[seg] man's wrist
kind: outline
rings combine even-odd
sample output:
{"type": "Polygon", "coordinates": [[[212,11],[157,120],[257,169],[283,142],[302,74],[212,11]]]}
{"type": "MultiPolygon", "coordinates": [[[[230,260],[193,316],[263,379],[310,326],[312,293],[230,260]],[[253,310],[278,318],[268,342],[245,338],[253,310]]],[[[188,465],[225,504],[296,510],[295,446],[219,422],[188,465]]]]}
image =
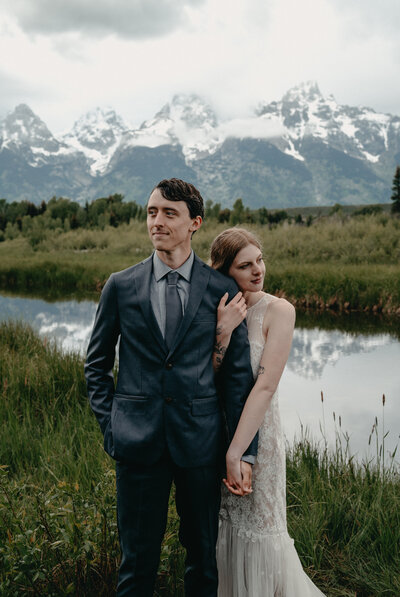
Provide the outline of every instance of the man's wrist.
{"type": "Polygon", "coordinates": [[[256,464],[255,463],[255,456],[251,455],[243,455],[240,460],[248,463],[252,465],[256,464]]]}

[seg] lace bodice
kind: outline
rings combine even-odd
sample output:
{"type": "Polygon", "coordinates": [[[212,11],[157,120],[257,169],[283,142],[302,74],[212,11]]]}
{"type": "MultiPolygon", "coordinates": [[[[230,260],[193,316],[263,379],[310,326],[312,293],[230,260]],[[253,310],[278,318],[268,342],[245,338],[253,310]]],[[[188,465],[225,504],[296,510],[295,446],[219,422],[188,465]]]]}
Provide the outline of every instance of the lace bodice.
{"type": "MultiPolygon", "coordinates": [[[[286,479],[284,439],[281,426],[278,403],[278,396],[276,391],[267,410],[262,424],[259,430],[259,441],[257,458],[253,470],[253,493],[244,497],[238,497],[231,494],[223,487],[222,504],[220,514],[221,518],[229,518],[240,534],[245,536],[254,541],[266,535],[287,533],[286,522],[286,479]]],[[[255,378],[257,374],[265,343],[262,329],[265,312],[271,302],[276,299],[271,295],[265,293],[258,302],[248,309],[247,320],[252,370],[255,378]]],[[[269,375],[267,370],[264,375],[269,375]]]]}

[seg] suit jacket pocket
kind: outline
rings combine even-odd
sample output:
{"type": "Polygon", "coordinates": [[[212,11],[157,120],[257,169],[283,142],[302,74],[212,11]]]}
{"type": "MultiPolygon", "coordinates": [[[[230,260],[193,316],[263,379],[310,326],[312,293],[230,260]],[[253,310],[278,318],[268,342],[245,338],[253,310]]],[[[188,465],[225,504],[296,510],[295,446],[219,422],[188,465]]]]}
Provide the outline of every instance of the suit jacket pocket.
{"type": "MultiPolygon", "coordinates": [[[[148,396],[138,395],[131,395],[115,393],[113,403],[114,405],[114,402],[119,403],[123,408],[124,402],[126,406],[129,402],[135,405],[134,408],[140,410],[141,406],[146,404],[148,400],[148,396]]],[[[129,408],[131,407],[126,407],[129,408]]]]}
{"type": "Polygon", "coordinates": [[[219,401],[217,396],[210,396],[212,397],[197,398],[192,400],[191,412],[193,416],[202,416],[214,414],[219,412],[219,401]]]}
{"type": "Polygon", "coordinates": [[[145,396],[115,394],[113,399],[111,421],[112,431],[114,446],[114,456],[117,460],[122,459],[126,456],[126,452],[132,449],[132,447],[143,441],[149,430],[148,413],[150,399],[145,396]]]}

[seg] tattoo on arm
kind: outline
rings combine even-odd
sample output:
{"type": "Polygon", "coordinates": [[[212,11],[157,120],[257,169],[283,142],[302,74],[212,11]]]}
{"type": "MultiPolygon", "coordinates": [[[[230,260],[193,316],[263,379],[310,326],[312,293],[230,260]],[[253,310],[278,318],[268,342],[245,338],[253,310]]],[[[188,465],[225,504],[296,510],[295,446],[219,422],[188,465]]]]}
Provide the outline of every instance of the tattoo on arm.
{"type": "MultiPolygon", "coordinates": [[[[216,370],[218,370],[220,367],[223,361],[227,348],[227,347],[223,346],[220,341],[216,341],[214,347],[214,351],[215,357],[214,361],[216,370]]],[[[217,333],[218,335],[218,330],[217,333]]]]}
{"type": "Polygon", "coordinates": [[[262,366],[259,366],[259,367],[258,371],[257,376],[259,376],[263,374],[264,374],[265,370],[266,369],[262,366]]]}
{"type": "Polygon", "coordinates": [[[221,334],[223,330],[223,327],[221,326],[217,326],[216,330],[216,334],[217,336],[221,334]]]}

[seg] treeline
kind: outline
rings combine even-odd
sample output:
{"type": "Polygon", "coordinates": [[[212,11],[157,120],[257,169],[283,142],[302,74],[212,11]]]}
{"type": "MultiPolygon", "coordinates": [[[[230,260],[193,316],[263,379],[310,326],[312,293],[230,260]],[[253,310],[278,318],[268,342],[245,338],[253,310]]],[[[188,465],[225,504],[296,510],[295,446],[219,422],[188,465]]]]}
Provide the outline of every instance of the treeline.
{"type": "Polygon", "coordinates": [[[22,232],[34,231],[36,229],[58,229],[67,230],[79,228],[103,228],[109,225],[116,227],[123,223],[129,223],[131,219],[146,219],[146,209],[135,202],[123,202],[123,194],[114,194],[107,197],[97,199],[82,206],[78,202],[62,197],[52,197],[48,202],[42,201],[39,206],[29,201],[13,202],[9,203],[4,199],[0,199],[0,229],[3,233],[5,238],[12,238],[22,232]]]}
{"type": "MultiPolygon", "coordinates": [[[[107,197],[99,198],[83,206],[76,202],[64,197],[54,197],[37,205],[29,201],[13,202],[8,202],[4,199],[0,199],[0,241],[11,240],[21,235],[29,237],[32,245],[39,244],[44,237],[47,230],[59,230],[66,231],[81,228],[89,229],[94,228],[103,229],[108,226],[117,227],[123,224],[129,224],[131,220],[146,220],[146,207],[138,204],[134,201],[124,203],[122,194],[114,194],[107,197]]],[[[237,198],[232,208],[222,208],[220,203],[215,203],[211,200],[207,200],[205,206],[205,216],[206,220],[233,225],[250,223],[273,226],[285,221],[296,224],[310,226],[318,216],[310,214],[306,215],[299,213],[292,215],[286,210],[269,210],[265,207],[254,209],[245,206],[241,198],[237,198]]],[[[382,212],[381,205],[369,205],[353,211],[352,215],[365,215],[382,212]]],[[[339,203],[329,209],[328,215],[339,213],[343,208],[339,203]]]]}

